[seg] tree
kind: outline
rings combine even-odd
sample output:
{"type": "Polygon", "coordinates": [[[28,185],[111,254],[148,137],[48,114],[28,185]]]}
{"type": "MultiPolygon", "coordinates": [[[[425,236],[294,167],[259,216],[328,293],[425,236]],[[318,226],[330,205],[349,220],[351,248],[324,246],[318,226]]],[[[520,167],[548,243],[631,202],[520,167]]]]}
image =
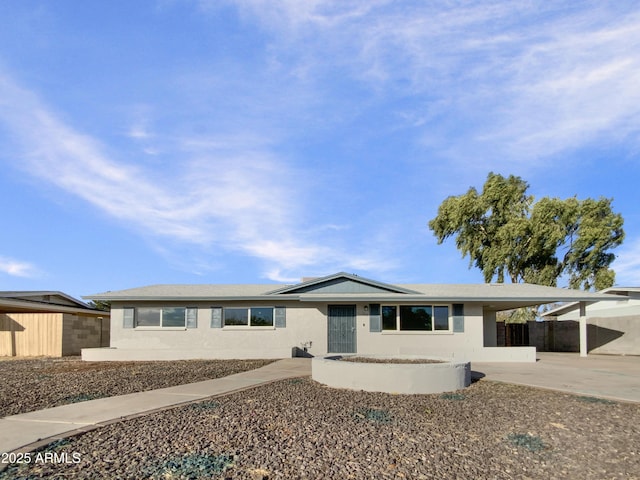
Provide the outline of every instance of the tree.
{"type": "Polygon", "coordinates": [[[464,256],[470,256],[470,263],[482,271],[486,282],[496,281],[503,284],[506,277],[514,283],[524,282],[556,287],[558,277],[567,276],[571,288],[593,289],[598,290],[612,286],[615,279],[615,273],[610,267],[616,256],[609,251],[621,244],[624,238],[622,215],[612,212],[612,200],[604,198],[579,200],[575,197],[564,200],[546,197],[535,202],[533,196],[527,194],[528,184],[519,177],[511,175],[507,178],[490,172],[480,194],[472,186],[465,195],[447,197],[439,207],[437,216],[428,223],[440,245],[449,237],[455,236],[456,246],[464,256]]]}
{"type": "Polygon", "coordinates": [[[96,301],[92,301],[88,302],[88,305],[92,308],[103,311],[110,311],[111,307],[111,302],[107,301],[94,300],[96,301]]]}

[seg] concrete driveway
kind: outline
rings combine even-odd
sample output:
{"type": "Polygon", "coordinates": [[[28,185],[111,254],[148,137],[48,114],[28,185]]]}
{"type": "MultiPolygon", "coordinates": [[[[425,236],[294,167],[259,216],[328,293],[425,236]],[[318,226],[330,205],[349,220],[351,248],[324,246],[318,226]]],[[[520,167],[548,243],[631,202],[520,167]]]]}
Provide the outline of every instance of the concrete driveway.
{"type": "Polygon", "coordinates": [[[582,358],[576,353],[561,353],[537,352],[537,363],[489,363],[471,362],[472,377],[557,390],[583,395],[633,402],[640,402],[640,356],[620,356],[590,355],[582,358]]]}

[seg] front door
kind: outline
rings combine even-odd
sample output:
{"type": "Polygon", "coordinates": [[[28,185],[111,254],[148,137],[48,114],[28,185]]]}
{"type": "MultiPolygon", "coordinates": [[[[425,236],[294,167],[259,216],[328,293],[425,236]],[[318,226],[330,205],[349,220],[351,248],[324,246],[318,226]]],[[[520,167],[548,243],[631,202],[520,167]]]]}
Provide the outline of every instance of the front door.
{"type": "Polygon", "coordinates": [[[328,353],[356,353],[356,309],[355,305],[330,305],[328,308],[328,353]]]}

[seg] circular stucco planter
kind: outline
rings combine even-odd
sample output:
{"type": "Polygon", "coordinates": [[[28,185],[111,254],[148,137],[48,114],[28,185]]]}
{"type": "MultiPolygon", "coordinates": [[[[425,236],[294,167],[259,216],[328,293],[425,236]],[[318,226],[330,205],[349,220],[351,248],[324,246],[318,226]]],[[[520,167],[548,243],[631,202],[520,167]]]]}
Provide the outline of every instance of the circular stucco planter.
{"type": "MultiPolygon", "coordinates": [[[[378,392],[404,394],[426,394],[447,392],[461,389],[471,385],[471,375],[470,362],[456,362],[444,361],[440,363],[375,363],[351,361],[339,361],[343,356],[329,356],[327,357],[313,357],[312,362],[312,378],[316,381],[331,387],[378,392]]],[[[367,356],[371,358],[394,360],[392,357],[367,356]]],[[[403,357],[417,360],[421,357],[403,357]]]]}

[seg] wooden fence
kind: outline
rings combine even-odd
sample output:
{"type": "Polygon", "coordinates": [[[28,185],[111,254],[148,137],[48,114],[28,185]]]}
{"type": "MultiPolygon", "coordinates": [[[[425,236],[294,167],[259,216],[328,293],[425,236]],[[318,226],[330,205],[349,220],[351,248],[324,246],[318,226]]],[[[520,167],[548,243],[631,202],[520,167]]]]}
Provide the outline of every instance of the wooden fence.
{"type": "Polygon", "coordinates": [[[62,329],[63,313],[0,313],[0,356],[62,356],[62,329]]]}

